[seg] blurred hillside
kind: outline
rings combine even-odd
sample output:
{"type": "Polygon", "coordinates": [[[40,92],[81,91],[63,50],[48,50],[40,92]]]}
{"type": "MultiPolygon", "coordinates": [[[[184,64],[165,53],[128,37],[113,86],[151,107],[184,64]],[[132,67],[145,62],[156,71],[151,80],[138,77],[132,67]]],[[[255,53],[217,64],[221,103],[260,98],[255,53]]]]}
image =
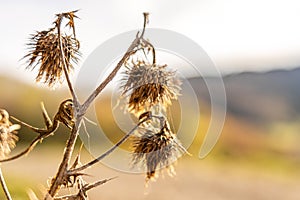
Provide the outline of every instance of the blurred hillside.
{"type": "MultiPolygon", "coordinates": [[[[251,123],[265,125],[263,124],[278,122],[286,122],[298,120],[300,117],[300,92],[299,88],[300,78],[300,67],[292,70],[277,70],[264,73],[246,72],[238,74],[234,74],[223,77],[224,84],[225,84],[227,99],[227,108],[228,114],[246,120],[251,123]]],[[[206,88],[206,85],[203,79],[194,78],[190,80],[192,85],[199,95],[199,98],[208,102],[210,97],[206,88]]],[[[208,78],[212,80],[215,78],[208,78]]]]}
{"type": "MultiPolygon", "coordinates": [[[[44,126],[41,109],[40,103],[44,102],[46,110],[47,110],[50,117],[54,116],[58,108],[60,102],[69,97],[69,92],[65,90],[49,90],[37,85],[38,86],[33,86],[22,82],[18,80],[7,77],[0,76],[0,89],[1,93],[0,104],[0,108],[6,109],[10,114],[27,123],[36,127],[43,128],[44,126]]],[[[19,135],[21,143],[29,141],[35,134],[30,132],[27,128],[22,128],[19,135]]],[[[50,136],[49,140],[53,140],[54,142],[57,140],[62,140],[67,138],[67,134],[63,134],[66,130],[64,127],[59,129],[58,136],[61,139],[52,139],[50,136]]]]}
{"type": "MultiPolygon", "coordinates": [[[[239,159],[251,163],[264,165],[269,162],[269,166],[279,169],[283,167],[297,173],[300,166],[300,149],[298,143],[300,140],[300,90],[298,86],[300,82],[300,68],[288,71],[272,71],[264,73],[247,73],[235,74],[224,77],[224,81],[227,97],[227,115],[223,131],[220,139],[216,147],[211,154],[211,158],[220,158],[219,160],[239,159]]],[[[17,80],[5,77],[0,77],[0,88],[1,94],[0,107],[8,110],[11,114],[28,123],[38,127],[44,127],[41,115],[40,102],[43,100],[50,116],[54,115],[60,102],[69,96],[69,92],[63,88],[51,90],[36,86],[27,85],[17,80]]],[[[210,121],[210,97],[205,82],[202,78],[192,78],[189,81],[198,95],[199,102],[201,109],[201,120],[196,138],[189,151],[197,155],[210,121]]],[[[111,112],[110,97],[106,95],[102,95],[97,101],[97,111],[98,119],[102,121],[102,124],[107,124],[103,128],[111,140],[115,142],[123,136],[122,132],[114,122],[113,116],[111,112]]],[[[47,141],[58,142],[64,142],[67,136],[67,130],[63,126],[54,137],[50,137],[47,141]]],[[[32,136],[26,128],[23,128],[20,133],[20,143],[28,141],[32,136]]],[[[175,117],[179,114],[174,113],[174,120],[177,124],[180,120],[175,117]]],[[[177,108],[174,112],[178,112],[177,108]]],[[[173,127],[177,127],[176,123],[173,127]]]]}
{"type": "MultiPolygon", "coordinates": [[[[260,168],[267,171],[274,168],[280,171],[285,171],[286,167],[293,172],[299,174],[300,160],[300,150],[299,146],[300,136],[300,92],[299,88],[300,78],[300,67],[292,70],[279,70],[262,73],[246,72],[223,77],[227,99],[227,114],[225,123],[220,140],[211,154],[222,157],[225,161],[234,160],[232,161],[242,160],[250,164],[260,166],[260,168]]],[[[193,78],[190,81],[198,96],[200,104],[204,106],[210,105],[210,97],[204,80],[200,78],[193,78]]],[[[204,135],[206,130],[204,125],[200,126],[200,135],[204,135]]],[[[209,109],[205,114],[209,119],[209,109]]],[[[211,84],[215,78],[209,78],[211,84]]]]}
{"type": "MultiPolygon", "coordinates": [[[[96,166],[88,173],[97,178],[103,178],[112,177],[120,174],[120,179],[104,185],[91,192],[91,199],[97,199],[101,197],[105,199],[179,199],[196,199],[200,197],[213,200],[226,199],[236,200],[245,199],[271,200],[278,199],[284,199],[295,200],[300,198],[299,190],[300,166],[300,149],[299,145],[300,137],[300,90],[298,86],[300,82],[300,68],[289,71],[274,71],[263,73],[247,73],[235,74],[224,77],[224,81],[227,97],[227,115],[221,136],[215,148],[204,160],[199,160],[197,156],[210,122],[210,97],[205,82],[202,78],[195,78],[188,80],[196,92],[201,110],[201,116],[196,136],[188,150],[194,157],[185,156],[178,164],[177,170],[178,176],[174,179],[160,179],[154,184],[150,194],[145,196],[143,192],[144,175],[135,176],[130,174],[119,173],[112,169],[102,166],[96,166]],[[111,193],[116,188],[121,188],[120,193],[111,193]]],[[[60,161],[64,143],[68,136],[68,130],[62,125],[56,134],[46,139],[31,153],[25,158],[3,164],[3,168],[8,175],[9,186],[18,199],[27,199],[26,191],[30,188],[39,193],[41,188],[40,184],[46,185],[46,180],[54,174],[60,161]],[[56,147],[49,151],[50,144],[56,147]]],[[[11,78],[0,76],[0,107],[8,110],[10,114],[36,127],[44,127],[40,106],[40,101],[44,102],[50,116],[55,114],[60,102],[69,97],[69,92],[64,88],[50,90],[37,86],[28,85],[11,78]]],[[[110,93],[103,93],[97,100],[95,105],[98,119],[101,123],[101,127],[111,141],[117,142],[124,134],[114,121],[110,93]]],[[[18,152],[35,134],[23,127],[19,133],[20,140],[16,149],[12,153],[18,152]]],[[[178,104],[174,103],[171,111],[173,115],[173,127],[177,130],[180,120],[180,109],[178,104]]],[[[91,157],[86,151],[82,157],[84,163],[90,161],[91,157]]],[[[214,84],[214,78],[210,78],[210,83],[214,84]]],[[[89,128],[90,134],[95,130],[89,128]]],[[[122,148],[128,148],[124,144],[122,148]]]]}

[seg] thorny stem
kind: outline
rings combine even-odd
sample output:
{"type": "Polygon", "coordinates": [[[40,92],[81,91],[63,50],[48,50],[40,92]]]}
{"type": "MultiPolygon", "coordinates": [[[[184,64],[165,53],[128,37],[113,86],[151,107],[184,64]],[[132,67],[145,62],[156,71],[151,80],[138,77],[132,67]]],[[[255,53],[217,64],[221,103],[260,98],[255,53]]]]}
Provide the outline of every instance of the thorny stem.
{"type": "Polygon", "coordinates": [[[84,191],[87,192],[89,190],[94,188],[107,182],[117,178],[118,177],[114,177],[112,178],[106,179],[98,181],[94,183],[87,185],[84,187],[84,191]]]}
{"type": "Polygon", "coordinates": [[[12,200],[11,196],[8,189],[3,175],[2,172],[1,167],[0,169],[0,182],[6,198],[8,200],[12,200]]]}
{"type": "Polygon", "coordinates": [[[144,15],[144,21],[142,33],[141,33],[139,37],[139,32],[133,42],[131,44],[122,58],[114,69],[108,76],[92,93],[87,99],[82,106],[82,112],[78,115],[84,115],[86,111],[90,105],[99,94],[106,86],[112,80],[128,58],[130,56],[134,53],[135,53],[135,50],[134,49],[139,45],[142,40],[144,40],[143,38],[148,20],[148,13],[143,13],[144,15]]]}
{"type": "Polygon", "coordinates": [[[140,40],[141,39],[137,37],[132,43],[122,58],[114,69],[108,76],[93,92],[87,99],[82,106],[82,113],[79,113],[83,115],[84,115],[86,111],[90,105],[95,99],[98,95],[107,85],[115,76],[129,56],[134,52],[134,48],[139,45],[140,40]]]}
{"type": "Polygon", "coordinates": [[[67,70],[67,64],[65,60],[65,57],[62,44],[62,40],[60,28],[61,24],[62,17],[63,13],[58,16],[57,27],[58,31],[59,43],[61,53],[61,57],[63,64],[63,68],[64,72],[73,101],[74,106],[74,110],[75,124],[73,127],[64,151],[63,158],[56,175],[54,179],[53,179],[49,190],[46,196],[45,195],[45,199],[50,199],[55,196],[55,195],[61,184],[68,167],[74,148],[78,135],[78,131],[82,118],[77,116],[77,111],[80,110],[81,106],[78,99],[73,86],[70,80],[67,70]]]}
{"type": "MultiPolygon", "coordinates": [[[[52,182],[49,190],[46,196],[45,195],[45,200],[52,199],[56,194],[62,183],[63,179],[67,172],[67,170],[74,148],[78,135],[79,126],[86,111],[90,105],[100,93],[115,76],[129,56],[131,56],[135,49],[140,43],[143,38],[146,26],[148,14],[144,13],[144,23],[143,30],[141,35],[136,37],[124,55],[115,68],[108,76],[94,91],[87,99],[82,106],[80,105],[74,89],[68,75],[66,67],[67,63],[65,61],[60,32],[61,15],[59,16],[60,18],[58,21],[58,30],[60,45],[61,54],[63,62],[63,67],[64,71],[68,84],[68,86],[73,98],[74,108],[75,114],[74,112],[75,123],[74,127],[73,127],[67,143],[64,152],[63,158],[56,175],[52,182]]],[[[96,163],[108,155],[127,139],[138,126],[136,126],[130,134],[118,143],[104,154],[97,159],[91,162],[84,166],[82,166],[80,170],[84,169],[96,163]]]]}
{"type": "Polygon", "coordinates": [[[79,199],[80,195],[85,195],[87,191],[104,184],[109,181],[113,180],[114,179],[118,177],[114,177],[112,178],[106,179],[98,181],[94,183],[85,185],[81,188],[78,194],[72,195],[68,195],[60,197],[54,198],[54,200],[66,200],[66,199],[70,200],[75,199],[73,200],[79,199]]]}
{"type": "Polygon", "coordinates": [[[54,197],[61,185],[69,164],[75,145],[78,136],[78,132],[80,121],[81,123],[82,118],[78,118],[73,128],[72,129],[71,133],[65,148],[63,158],[56,175],[54,179],[53,178],[52,183],[48,192],[46,196],[45,195],[45,200],[52,199],[52,197],[54,197]]]}
{"type": "Polygon", "coordinates": [[[70,170],[69,169],[69,173],[73,173],[81,171],[91,166],[100,161],[110,154],[111,153],[118,147],[126,141],[134,132],[139,126],[151,118],[149,117],[146,118],[138,123],[133,129],[129,132],[117,143],[104,153],[98,157],[86,164],[80,167],[70,170]]]}

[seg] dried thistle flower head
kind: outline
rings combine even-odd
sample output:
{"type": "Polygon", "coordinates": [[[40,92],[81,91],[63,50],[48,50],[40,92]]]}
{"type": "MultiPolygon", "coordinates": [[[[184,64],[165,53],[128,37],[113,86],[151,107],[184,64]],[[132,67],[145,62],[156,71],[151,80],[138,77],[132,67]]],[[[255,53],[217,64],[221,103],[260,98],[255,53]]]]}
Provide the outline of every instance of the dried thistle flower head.
{"type": "Polygon", "coordinates": [[[160,65],[147,63],[143,61],[135,61],[137,62],[126,63],[126,68],[125,75],[122,86],[123,91],[123,95],[128,93],[129,97],[128,105],[129,111],[138,115],[149,110],[153,106],[158,105],[162,105],[162,107],[166,107],[171,104],[171,100],[176,100],[179,94],[181,82],[176,76],[175,71],[171,71],[167,70],[167,65],[160,65]]]}
{"type": "Polygon", "coordinates": [[[30,39],[29,48],[29,53],[23,57],[28,59],[28,64],[27,69],[33,69],[39,64],[39,70],[36,79],[37,82],[42,82],[46,84],[50,87],[54,86],[57,82],[62,83],[63,67],[65,61],[66,65],[66,70],[69,74],[73,69],[73,64],[76,64],[78,62],[80,54],[79,50],[80,44],[75,35],[74,17],[63,16],[59,16],[55,22],[55,27],[50,29],[46,31],[40,31],[33,35],[30,39]],[[63,17],[69,19],[68,26],[73,28],[73,34],[69,35],[65,34],[59,34],[57,30],[60,30],[60,24],[63,17]],[[60,45],[60,38],[61,36],[62,50],[61,52],[60,45]],[[62,51],[64,55],[64,60],[63,62],[62,55],[62,51]]]}
{"type": "Polygon", "coordinates": [[[17,130],[21,129],[20,128],[20,125],[16,124],[12,124],[9,120],[9,115],[7,111],[3,109],[0,109],[0,158],[2,159],[6,157],[16,145],[16,143],[18,139],[17,135],[17,130]]]}
{"type": "Polygon", "coordinates": [[[175,172],[173,167],[173,163],[183,154],[184,150],[180,142],[174,133],[170,129],[168,124],[165,120],[163,127],[157,131],[155,128],[150,126],[143,130],[138,136],[134,136],[133,141],[133,156],[132,160],[134,165],[141,163],[145,165],[147,170],[146,177],[146,181],[150,180],[156,177],[156,171],[160,168],[167,168],[170,176],[175,175],[175,172]]]}

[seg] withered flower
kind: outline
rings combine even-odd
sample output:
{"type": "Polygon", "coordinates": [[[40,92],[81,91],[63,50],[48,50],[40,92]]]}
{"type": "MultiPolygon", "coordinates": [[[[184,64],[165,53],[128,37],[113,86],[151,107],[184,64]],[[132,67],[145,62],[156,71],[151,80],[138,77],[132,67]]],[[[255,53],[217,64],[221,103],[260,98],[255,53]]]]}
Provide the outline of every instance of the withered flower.
{"type": "Polygon", "coordinates": [[[150,180],[156,177],[156,171],[161,168],[167,168],[170,176],[175,175],[173,164],[185,151],[175,134],[171,131],[167,122],[165,122],[162,128],[157,131],[154,127],[150,128],[151,126],[146,129],[143,129],[139,136],[134,136],[133,141],[133,156],[132,160],[134,165],[140,163],[144,164],[147,170],[146,177],[146,181],[150,180]]]}
{"type": "Polygon", "coordinates": [[[39,70],[36,79],[37,82],[42,82],[46,84],[50,87],[54,86],[58,82],[62,83],[63,68],[64,62],[62,58],[62,52],[64,53],[64,58],[66,65],[66,70],[69,74],[73,69],[73,64],[76,64],[78,62],[80,54],[79,49],[80,45],[79,41],[75,38],[75,30],[73,16],[70,20],[68,17],[70,15],[63,16],[59,16],[55,22],[55,27],[45,31],[41,31],[33,34],[28,45],[29,47],[29,53],[23,57],[28,59],[28,64],[27,69],[33,69],[39,65],[39,70]],[[68,26],[73,29],[73,34],[68,35],[62,33],[59,35],[57,30],[60,29],[60,24],[63,17],[69,19],[68,26]],[[60,38],[61,36],[62,48],[61,52],[60,45],[60,38]]]}
{"type": "Polygon", "coordinates": [[[21,129],[20,128],[20,125],[16,124],[12,124],[9,120],[9,115],[7,111],[3,109],[0,109],[0,158],[2,159],[6,157],[16,145],[18,138],[16,134],[17,134],[17,130],[21,129]]]}
{"type": "Polygon", "coordinates": [[[129,63],[131,62],[126,63],[126,67],[125,76],[122,81],[123,95],[129,94],[129,100],[128,105],[129,111],[138,115],[146,111],[149,111],[150,108],[155,105],[160,105],[164,108],[171,104],[171,100],[176,100],[179,94],[181,82],[177,77],[175,71],[171,71],[167,69],[167,65],[160,65],[147,63],[144,61],[139,61],[129,63]]]}

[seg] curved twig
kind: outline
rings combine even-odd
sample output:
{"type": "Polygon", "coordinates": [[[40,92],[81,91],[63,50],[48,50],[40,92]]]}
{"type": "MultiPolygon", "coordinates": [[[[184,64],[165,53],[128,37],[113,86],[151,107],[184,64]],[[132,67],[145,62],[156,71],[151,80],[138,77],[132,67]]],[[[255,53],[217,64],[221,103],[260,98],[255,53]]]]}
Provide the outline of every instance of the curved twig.
{"type": "Polygon", "coordinates": [[[40,135],[36,137],[30,144],[27,148],[18,154],[14,156],[0,160],[0,163],[5,162],[11,161],[19,158],[23,156],[24,155],[26,155],[31,152],[38,142],[45,138],[45,137],[42,136],[44,135],[40,135]]]}
{"type": "Polygon", "coordinates": [[[103,159],[111,153],[118,147],[126,141],[134,132],[139,126],[150,119],[152,118],[149,116],[146,118],[145,118],[141,121],[129,132],[117,143],[104,153],[98,157],[84,165],[80,167],[74,169],[70,169],[68,172],[68,173],[72,173],[76,172],[81,171],[95,164],[103,159]]]}
{"type": "MultiPolygon", "coordinates": [[[[139,36],[139,31],[136,36],[136,37],[129,47],[124,55],[117,65],[114,69],[107,77],[92,93],[86,100],[83,104],[81,109],[79,115],[84,115],[86,111],[90,105],[99,94],[106,86],[109,82],[111,82],[125,62],[132,54],[136,52],[136,49],[140,44],[143,39],[144,41],[143,37],[145,32],[146,26],[148,22],[148,17],[149,13],[143,13],[144,15],[144,21],[142,33],[139,36]]],[[[153,57],[155,58],[155,54],[153,57]]]]}
{"type": "Polygon", "coordinates": [[[47,113],[43,104],[41,104],[43,113],[44,121],[45,121],[46,129],[42,129],[35,127],[32,126],[20,120],[13,116],[10,116],[11,118],[19,123],[24,126],[30,129],[39,134],[30,144],[26,149],[14,156],[0,160],[0,163],[3,162],[11,161],[19,158],[30,153],[37,144],[39,142],[46,138],[52,134],[58,129],[60,121],[66,125],[68,127],[69,127],[67,123],[61,119],[65,117],[61,115],[65,113],[64,106],[69,100],[70,99],[63,101],[60,106],[58,111],[55,116],[52,123],[47,113]]]}
{"type": "Polygon", "coordinates": [[[24,122],[13,116],[10,116],[11,118],[19,123],[24,126],[41,135],[46,135],[50,133],[53,133],[58,127],[58,121],[56,120],[54,120],[54,122],[51,127],[48,128],[50,129],[41,129],[30,125],[24,122]]]}
{"type": "Polygon", "coordinates": [[[39,134],[30,144],[26,149],[14,156],[0,160],[0,164],[2,162],[6,162],[14,160],[26,155],[31,152],[38,142],[42,141],[45,137],[46,138],[52,134],[56,131],[59,125],[59,121],[58,121],[55,116],[54,120],[53,125],[51,121],[52,126],[47,129],[40,129],[32,126],[12,116],[11,117],[11,118],[19,123],[24,126],[25,126],[30,129],[39,134]]]}
{"type": "Polygon", "coordinates": [[[147,45],[150,46],[150,47],[152,51],[152,55],[153,59],[152,60],[152,64],[155,65],[156,63],[156,56],[155,47],[148,41],[144,39],[141,40],[147,45]]]}

